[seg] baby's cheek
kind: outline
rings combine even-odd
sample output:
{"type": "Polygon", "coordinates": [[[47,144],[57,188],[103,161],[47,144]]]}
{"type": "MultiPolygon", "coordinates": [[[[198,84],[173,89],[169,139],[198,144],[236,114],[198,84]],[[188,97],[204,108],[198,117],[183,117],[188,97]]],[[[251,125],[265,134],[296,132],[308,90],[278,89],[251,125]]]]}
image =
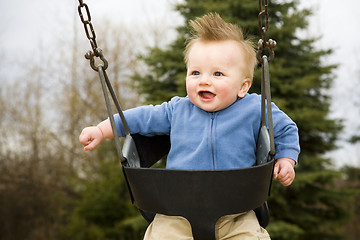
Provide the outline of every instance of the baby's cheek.
{"type": "Polygon", "coordinates": [[[195,96],[196,92],[196,86],[195,88],[194,84],[188,83],[187,82],[186,87],[187,94],[191,101],[192,100],[193,100],[195,96]]]}
{"type": "Polygon", "coordinates": [[[229,105],[235,102],[236,101],[238,96],[237,95],[238,93],[234,87],[230,85],[223,85],[223,84],[221,85],[216,87],[216,91],[217,95],[223,103],[228,103],[229,105]]]}

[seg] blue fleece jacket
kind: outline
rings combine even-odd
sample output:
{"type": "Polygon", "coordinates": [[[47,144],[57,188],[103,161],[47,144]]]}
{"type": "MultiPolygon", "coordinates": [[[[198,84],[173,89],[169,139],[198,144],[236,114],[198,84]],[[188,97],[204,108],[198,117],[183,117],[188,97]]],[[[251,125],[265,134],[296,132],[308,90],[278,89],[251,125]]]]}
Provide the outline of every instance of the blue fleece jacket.
{"type": "MultiPolygon", "coordinates": [[[[171,147],[167,160],[166,168],[171,169],[224,169],[243,168],[253,166],[256,160],[255,154],[261,119],[261,96],[256,94],[247,94],[244,98],[239,99],[227,108],[217,112],[208,112],[201,109],[191,103],[188,97],[174,97],[168,102],[154,106],[150,105],[138,107],[124,112],[131,133],[137,133],[148,136],[159,135],[170,135],[171,147]]],[[[274,104],[272,104],[273,119],[276,153],[276,159],[285,157],[297,160],[300,151],[297,125],[291,119],[274,104]]],[[[115,122],[119,136],[125,136],[125,132],[119,116],[115,114],[115,122]]]]}

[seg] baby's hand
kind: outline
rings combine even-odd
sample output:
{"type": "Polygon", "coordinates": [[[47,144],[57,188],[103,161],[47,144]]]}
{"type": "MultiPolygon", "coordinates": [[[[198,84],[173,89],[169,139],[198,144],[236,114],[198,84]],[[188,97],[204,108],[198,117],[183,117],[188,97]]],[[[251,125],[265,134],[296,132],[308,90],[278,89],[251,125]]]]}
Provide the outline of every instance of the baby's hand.
{"type": "Polygon", "coordinates": [[[295,177],[295,173],[294,169],[295,161],[291,159],[287,158],[280,158],[276,161],[274,169],[274,179],[278,179],[283,186],[289,186],[293,181],[295,177]]]}
{"type": "Polygon", "coordinates": [[[104,138],[103,134],[100,128],[95,126],[91,127],[88,127],[83,129],[79,137],[79,140],[84,147],[85,152],[86,151],[94,149],[104,138]]]}

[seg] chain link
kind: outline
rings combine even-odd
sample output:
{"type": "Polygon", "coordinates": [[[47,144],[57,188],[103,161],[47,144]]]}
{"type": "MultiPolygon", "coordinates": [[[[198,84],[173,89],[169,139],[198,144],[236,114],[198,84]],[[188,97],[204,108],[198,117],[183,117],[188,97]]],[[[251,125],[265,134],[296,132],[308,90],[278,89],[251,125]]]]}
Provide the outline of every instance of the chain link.
{"type": "Polygon", "coordinates": [[[259,15],[258,13],[259,28],[261,32],[261,38],[258,43],[257,58],[259,62],[263,62],[262,55],[264,55],[265,49],[268,48],[269,50],[269,62],[273,59],[275,55],[274,53],[274,49],[276,46],[276,41],[269,39],[267,42],[267,37],[266,35],[269,28],[269,22],[268,5],[269,7],[268,1],[270,0],[259,0],[259,15]]]}
{"type": "Polygon", "coordinates": [[[84,3],[83,0],[79,0],[78,12],[80,19],[84,26],[86,36],[90,42],[91,48],[92,46],[92,50],[87,53],[86,52],[85,58],[90,60],[90,66],[96,71],[98,71],[98,66],[95,65],[95,57],[97,57],[101,60],[103,64],[102,63],[103,70],[106,70],[108,66],[108,62],[107,61],[102,53],[102,51],[98,46],[96,40],[96,36],[94,28],[91,22],[91,17],[89,9],[87,4],[84,3]],[[84,16],[85,13],[85,18],[84,16]]]}
{"type": "Polygon", "coordinates": [[[266,33],[269,27],[268,20],[268,0],[259,0],[259,13],[258,17],[259,23],[259,28],[262,33],[262,38],[265,43],[266,41],[266,33]],[[263,20],[265,20],[265,24],[264,25],[263,20]],[[263,7],[263,3],[264,5],[264,10],[263,7]]]}

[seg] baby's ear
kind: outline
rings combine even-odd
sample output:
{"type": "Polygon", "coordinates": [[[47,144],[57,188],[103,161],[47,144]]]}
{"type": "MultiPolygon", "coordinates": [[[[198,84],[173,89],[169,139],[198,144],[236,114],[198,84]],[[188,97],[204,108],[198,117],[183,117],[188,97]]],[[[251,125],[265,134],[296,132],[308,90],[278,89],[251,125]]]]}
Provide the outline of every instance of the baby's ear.
{"type": "Polygon", "coordinates": [[[240,89],[238,93],[238,97],[243,98],[249,90],[251,86],[252,82],[248,77],[247,79],[243,80],[243,82],[240,89]]]}

